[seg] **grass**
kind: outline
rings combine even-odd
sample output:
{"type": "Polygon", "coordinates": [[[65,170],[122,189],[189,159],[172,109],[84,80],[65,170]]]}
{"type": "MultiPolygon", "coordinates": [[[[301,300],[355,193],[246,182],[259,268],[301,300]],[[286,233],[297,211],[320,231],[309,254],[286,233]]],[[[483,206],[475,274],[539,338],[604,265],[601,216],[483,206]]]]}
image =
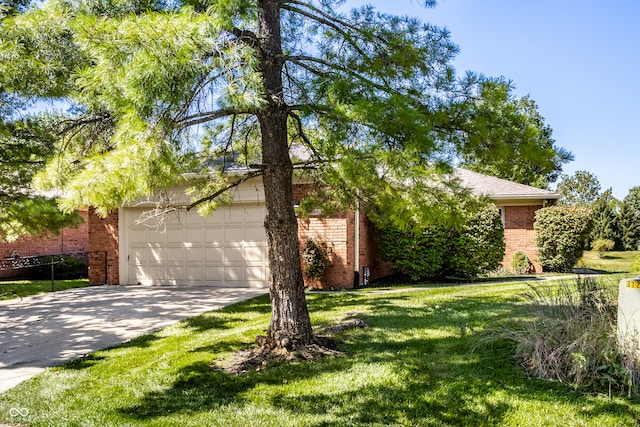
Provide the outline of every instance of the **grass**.
{"type": "Polygon", "coordinates": [[[617,251],[605,252],[602,258],[597,251],[585,251],[582,258],[578,262],[579,267],[592,269],[611,273],[616,272],[631,272],[631,265],[634,259],[640,256],[640,251],[617,251]]]}
{"type": "Polygon", "coordinates": [[[345,293],[314,293],[307,295],[314,327],[319,328],[349,317],[363,318],[371,327],[346,331],[337,336],[346,355],[317,361],[267,366],[237,377],[211,367],[230,359],[235,352],[248,346],[267,328],[270,310],[265,296],[196,317],[111,349],[100,351],[45,372],[0,396],[0,421],[37,426],[207,426],[226,425],[269,426],[384,426],[388,425],[451,426],[638,426],[640,402],[616,396],[610,399],[604,394],[583,394],[563,385],[529,378],[512,361],[513,347],[505,340],[477,346],[487,331],[505,322],[522,318],[527,311],[520,294],[528,289],[526,283],[502,283],[413,290],[367,290],[345,293]],[[24,417],[11,408],[29,410],[24,417]]]}
{"type": "MultiPolygon", "coordinates": [[[[0,281],[0,300],[4,300],[51,292],[52,285],[51,280],[18,280],[16,281],[0,281]]],[[[88,279],[78,279],[74,280],[55,280],[54,285],[55,292],[68,289],[89,286],[88,279]]]]}

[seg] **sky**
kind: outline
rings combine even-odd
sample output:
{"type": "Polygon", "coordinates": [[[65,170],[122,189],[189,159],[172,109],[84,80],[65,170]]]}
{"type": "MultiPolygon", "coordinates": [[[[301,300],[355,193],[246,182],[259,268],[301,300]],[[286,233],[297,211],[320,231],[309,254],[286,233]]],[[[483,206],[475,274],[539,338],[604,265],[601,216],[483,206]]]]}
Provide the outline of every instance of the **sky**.
{"type": "Polygon", "coordinates": [[[623,199],[631,187],[640,186],[640,51],[640,0],[626,0],[597,1],[591,0],[440,0],[435,8],[424,8],[417,0],[348,0],[347,5],[370,3],[381,12],[418,17],[422,20],[449,29],[451,40],[459,46],[460,52],[453,64],[460,76],[468,70],[494,77],[503,76],[514,84],[516,97],[530,95],[552,129],[556,144],[574,153],[574,161],[564,165],[563,173],[570,175],[579,170],[585,170],[597,176],[603,191],[611,187],[616,198],[623,199]]]}

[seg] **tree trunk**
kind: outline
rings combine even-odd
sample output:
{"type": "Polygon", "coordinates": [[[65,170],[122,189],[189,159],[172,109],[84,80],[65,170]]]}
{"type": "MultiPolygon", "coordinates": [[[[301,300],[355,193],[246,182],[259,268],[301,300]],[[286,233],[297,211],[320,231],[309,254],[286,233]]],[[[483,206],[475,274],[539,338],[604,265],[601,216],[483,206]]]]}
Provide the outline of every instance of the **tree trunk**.
{"type": "Polygon", "coordinates": [[[260,63],[267,104],[258,115],[261,131],[262,144],[263,174],[266,208],[265,226],[267,237],[271,275],[270,291],[272,314],[266,345],[289,348],[310,343],[313,337],[306,301],[299,253],[297,220],[294,212],[292,182],[293,168],[289,153],[287,126],[288,109],[283,96],[282,74],[283,64],[281,45],[280,20],[280,6],[278,0],[260,0],[258,5],[259,9],[259,28],[258,32],[260,63]]]}

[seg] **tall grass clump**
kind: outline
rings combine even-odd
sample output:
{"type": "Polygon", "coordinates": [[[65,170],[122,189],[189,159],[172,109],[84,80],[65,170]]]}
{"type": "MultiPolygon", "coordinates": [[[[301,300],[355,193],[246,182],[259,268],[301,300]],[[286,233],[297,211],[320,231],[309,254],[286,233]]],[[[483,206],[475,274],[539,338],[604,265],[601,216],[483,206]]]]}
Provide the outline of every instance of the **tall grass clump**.
{"type": "Polygon", "coordinates": [[[515,342],[515,358],[526,371],[539,378],[570,384],[576,388],[612,394],[625,392],[630,395],[640,383],[640,361],[636,355],[638,349],[619,344],[616,321],[617,312],[615,288],[593,278],[588,277],[562,282],[556,286],[531,286],[525,297],[527,311],[525,319],[510,326],[500,334],[515,342]]]}

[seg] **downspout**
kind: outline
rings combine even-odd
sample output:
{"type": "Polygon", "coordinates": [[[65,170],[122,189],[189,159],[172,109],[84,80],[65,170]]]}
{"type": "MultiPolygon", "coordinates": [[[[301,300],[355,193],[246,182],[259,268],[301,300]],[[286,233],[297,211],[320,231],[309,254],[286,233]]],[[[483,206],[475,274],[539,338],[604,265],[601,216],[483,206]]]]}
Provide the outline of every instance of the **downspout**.
{"type": "Polygon", "coordinates": [[[353,287],[355,288],[360,285],[359,270],[360,270],[359,263],[360,233],[360,220],[359,201],[356,197],[356,205],[354,213],[354,222],[355,220],[354,229],[354,278],[353,287]]]}

